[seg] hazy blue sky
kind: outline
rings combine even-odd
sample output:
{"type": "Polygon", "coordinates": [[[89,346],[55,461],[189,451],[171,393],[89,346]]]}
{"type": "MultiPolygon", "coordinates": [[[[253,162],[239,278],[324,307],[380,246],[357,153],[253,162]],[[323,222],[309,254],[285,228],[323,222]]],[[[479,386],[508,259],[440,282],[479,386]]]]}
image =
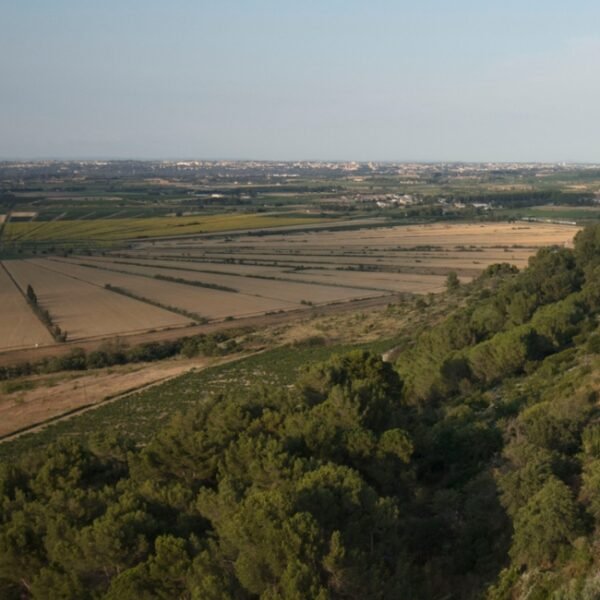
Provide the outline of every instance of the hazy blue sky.
{"type": "Polygon", "coordinates": [[[404,1],[300,0],[296,1],[162,0],[3,0],[0,4],[0,158],[55,157],[325,159],[351,160],[560,160],[600,162],[600,4],[596,1],[438,0],[404,1]]]}

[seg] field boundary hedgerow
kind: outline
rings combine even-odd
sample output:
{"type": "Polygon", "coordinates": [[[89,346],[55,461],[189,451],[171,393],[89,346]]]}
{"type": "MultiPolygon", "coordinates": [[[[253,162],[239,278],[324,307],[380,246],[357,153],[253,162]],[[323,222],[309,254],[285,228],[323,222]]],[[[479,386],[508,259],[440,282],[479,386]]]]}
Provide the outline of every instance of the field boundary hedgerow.
{"type": "Polygon", "coordinates": [[[143,296],[134,293],[126,289],[106,283],[103,288],[109,291],[123,295],[144,303],[146,303],[191,319],[200,325],[208,322],[207,318],[202,316],[197,313],[191,312],[177,307],[166,305],[143,296]]]}
{"type": "MultiPolygon", "coordinates": [[[[283,277],[253,274],[243,273],[238,274],[234,273],[206,269],[190,268],[188,269],[181,267],[162,265],[156,265],[132,262],[115,261],[110,259],[110,257],[103,257],[109,262],[113,264],[122,264],[147,268],[156,267],[156,268],[181,271],[188,271],[233,277],[239,277],[272,281],[277,281],[293,283],[302,283],[311,285],[336,287],[346,289],[361,289],[367,291],[377,291],[389,293],[390,289],[371,286],[343,284],[336,282],[323,282],[306,279],[295,279],[287,277],[283,277]]],[[[116,269],[101,265],[97,265],[81,262],[77,265],[81,266],[117,272],[123,274],[127,274],[152,278],[160,280],[224,291],[238,293],[241,291],[232,287],[198,281],[198,282],[181,278],[171,277],[159,274],[151,275],[116,269]]],[[[193,264],[198,264],[197,262],[189,261],[193,264]]]]}
{"type": "MultiPolygon", "coordinates": [[[[239,293],[239,290],[231,287],[199,281],[194,281],[185,279],[166,276],[159,274],[149,275],[151,274],[135,273],[130,271],[113,268],[102,265],[97,265],[92,263],[80,262],[75,263],[79,266],[123,274],[130,275],[174,283],[199,287],[221,291],[235,293],[239,293]]],[[[50,258],[50,259],[61,264],[71,264],[66,261],[60,261],[50,258]]],[[[148,299],[144,299],[145,302],[154,303],[148,299]]],[[[122,263],[113,263],[117,265],[122,263]]],[[[140,264],[139,266],[146,266],[140,264]]],[[[163,305],[161,308],[165,308],[163,305]]]]}

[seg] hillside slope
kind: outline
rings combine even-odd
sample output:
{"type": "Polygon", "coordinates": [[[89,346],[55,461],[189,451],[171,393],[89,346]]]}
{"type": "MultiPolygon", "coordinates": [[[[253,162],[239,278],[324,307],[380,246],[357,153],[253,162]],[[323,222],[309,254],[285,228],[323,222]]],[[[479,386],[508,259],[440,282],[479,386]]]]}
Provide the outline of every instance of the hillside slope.
{"type": "Polygon", "coordinates": [[[514,598],[592,599],[600,597],[600,410],[597,392],[600,380],[600,226],[580,232],[573,250],[546,247],[531,259],[529,268],[520,273],[507,265],[492,266],[468,288],[452,293],[464,295],[461,307],[417,337],[392,366],[373,353],[359,350],[336,356],[306,370],[290,388],[257,384],[224,397],[200,398],[190,413],[177,416],[142,448],[113,435],[96,435],[83,442],[69,438],[0,466],[0,594],[3,598],[210,599],[389,599],[514,598]]]}

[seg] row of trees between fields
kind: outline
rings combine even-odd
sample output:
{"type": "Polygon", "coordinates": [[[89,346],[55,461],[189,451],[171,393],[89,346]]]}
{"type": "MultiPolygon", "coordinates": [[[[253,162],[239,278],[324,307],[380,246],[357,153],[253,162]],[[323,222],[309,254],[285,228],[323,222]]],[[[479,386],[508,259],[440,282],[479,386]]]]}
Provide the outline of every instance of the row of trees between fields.
{"type": "Polygon", "coordinates": [[[29,283],[26,289],[26,298],[33,311],[40,320],[48,329],[55,341],[60,342],[67,342],[67,332],[62,330],[59,325],[55,323],[49,311],[40,305],[36,294],[32,286],[29,283]]]}
{"type": "Polygon", "coordinates": [[[96,350],[88,351],[82,348],[74,348],[68,352],[33,362],[25,362],[13,365],[0,366],[0,381],[6,381],[24,376],[71,371],[89,370],[133,363],[152,362],[178,356],[189,358],[197,356],[213,357],[222,356],[243,350],[243,338],[250,330],[246,328],[235,328],[227,331],[183,337],[179,339],[160,342],[150,342],[130,346],[123,340],[118,338],[104,342],[96,350]]]}

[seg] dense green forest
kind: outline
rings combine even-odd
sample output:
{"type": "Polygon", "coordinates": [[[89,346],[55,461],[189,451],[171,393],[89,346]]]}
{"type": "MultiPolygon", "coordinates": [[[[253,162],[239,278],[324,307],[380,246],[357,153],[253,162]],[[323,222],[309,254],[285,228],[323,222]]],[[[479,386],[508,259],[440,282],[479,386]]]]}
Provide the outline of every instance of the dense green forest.
{"type": "Polygon", "coordinates": [[[370,351],[340,354],[307,369],[290,388],[261,385],[224,397],[200,397],[192,412],[176,416],[143,448],[110,434],[98,434],[83,442],[69,438],[0,466],[0,594],[1,598],[127,599],[399,599],[600,599],[600,354],[600,227],[589,227],[578,234],[574,249],[544,248],[521,273],[509,265],[490,266],[474,283],[448,292],[460,298],[459,308],[413,340],[392,366],[370,351]]]}

